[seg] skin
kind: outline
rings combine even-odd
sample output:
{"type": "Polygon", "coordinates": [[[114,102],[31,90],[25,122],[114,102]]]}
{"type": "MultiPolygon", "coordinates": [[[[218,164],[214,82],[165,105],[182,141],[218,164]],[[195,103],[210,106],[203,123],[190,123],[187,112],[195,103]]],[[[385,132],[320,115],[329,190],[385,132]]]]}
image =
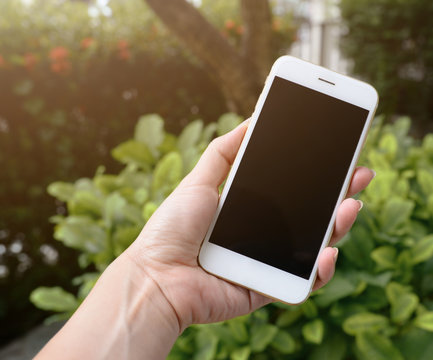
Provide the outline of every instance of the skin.
{"type": "MultiPolygon", "coordinates": [[[[38,354],[37,359],[140,359],[164,359],[183,330],[191,324],[215,322],[225,320],[248,313],[272,301],[267,297],[217,278],[207,273],[198,266],[197,257],[200,246],[216,210],[219,196],[218,187],[225,179],[233,162],[248,125],[247,121],[231,132],[214,140],[209,146],[194,169],[162,204],[148,222],[135,242],[106,269],[89,295],[77,311],[59,332],[38,354]]],[[[339,207],[330,246],[334,244],[349,231],[362,205],[359,201],[349,198],[367,186],[374,176],[374,171],[359,166],[354,173],[347,197],[339,207]]],[[[320,288],[332,278],[338,253],[336,248],[328,247],[320,254],[317,278],[314,289],[320,288]]]]}

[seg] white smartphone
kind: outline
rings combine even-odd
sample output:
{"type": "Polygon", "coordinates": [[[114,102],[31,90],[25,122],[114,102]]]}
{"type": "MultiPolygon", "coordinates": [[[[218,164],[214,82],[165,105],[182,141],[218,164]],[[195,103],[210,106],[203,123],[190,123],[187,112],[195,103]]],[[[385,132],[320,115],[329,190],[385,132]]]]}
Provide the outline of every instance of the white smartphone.
{"type": "Polygon", "coordinates": [[[301,303],[309,296],[316,277],[318,256],[330,240],[338,206],[345,197],[357,160],[364,142],[378,103],[378,96],[373,86],[290,56],[283,56],[274,63],[260,96],[248,128],[222,192],[216,214],[204,240],[199,256],[199,263],[207,272],[275,299],[291,304],[301,303]]]}

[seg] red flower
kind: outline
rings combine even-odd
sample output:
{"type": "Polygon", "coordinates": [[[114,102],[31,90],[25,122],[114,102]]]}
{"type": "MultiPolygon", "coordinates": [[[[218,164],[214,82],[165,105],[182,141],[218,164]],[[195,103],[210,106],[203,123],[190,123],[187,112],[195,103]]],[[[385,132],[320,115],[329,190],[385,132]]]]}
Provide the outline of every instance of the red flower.
{"type": "Polygon", "coordinates": [[[242,25],[238,25],[236,28],[236,31],[238,35],[242,35],[244,32],[244,27],[242,25]]]}
{"type": "Polygon", "coordinates": [[[6,62],[3,57],[4,56],[0,55],[0,68],[1,68],[5,67],[6,63],[6,62]]]}
{"type": "Polygon", "coordinates": [[[71,63],[70,62],[66,60],[66,61],[53,62],[51,65],[51,70],[55,73],[62,74],[66,74],[70,71],[71,67],[71,63]]]}
{"type": "Polygon", "coordinates": [[[69,50],[64,47],[60,46],[53,48],[50,52],[49,57],[51,61],[51,70],[56,73],[61,74],[65,74],[69,72],[71,68],[71,64],[67,58],[68,58],[69,54],[69,50]]]}
{"type": "Polygon", "coordinates": [[[129,45],[127,41],[125,40],[119,40],[117,44],[118,52],[118,57],[123,60],[129,60],[131,57],[131,53],[129,49],[129,45]]]}
{"type": "Polygon", "coordinates": [[[118,55],[120,59],[125,60],[129,60],[131,58],[131,54],[129,50],[130,49],[126,49],[119,51],[118,55]]]}
{"type": "Polygon", "coordinates": [[[119,40],[117,44],[118,49],[120,50],[128,48],[129,46],[128,42],[125,40],[119,40]]]}
{"type": "Polygon", "coordinates": [[[28,70],[32,70],[36,64],[37,62],[37,57],[32,53],[26,53],[24,56],[24,65],[27,69],[28,70]]]}
{"type": "Polygon", "coordinates": [[[85,37],[87,38],[82,39],[81,44],[81,48],[83,49],[87,49],[92,46],[95,42],[95,40],[94,39],[90,37],[85,37]]]}
{"type": "Polygon", "coordinates": [[[69,53],[68,49],[64,48],[66,47],[59,46],[54,48],[50,51],[50,52],[49,56],[52,61],[64,60],[65,59],[68,57],[69,53]]]}
{"type": "Polygon", "coordinates": [[[234,21],[230,19],[228,19],[225,23],[225,27],[227,30],[231,30],[234,29],[235,25],[236,25],[234,21]]]}

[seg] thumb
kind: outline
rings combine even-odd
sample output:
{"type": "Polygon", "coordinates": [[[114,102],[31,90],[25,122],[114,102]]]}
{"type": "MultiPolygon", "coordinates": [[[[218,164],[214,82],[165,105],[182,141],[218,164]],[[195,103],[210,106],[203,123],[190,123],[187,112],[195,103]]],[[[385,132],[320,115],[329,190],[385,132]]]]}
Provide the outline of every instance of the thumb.
{"type": "Polygon", "coordinates": [[[248,126],[250,119],[246,120],[233,130],[228,133],[213,140],[209,145],[192,171],[185,179],[184,185],[205,186],[211,187],[217,190],[218,188],[227,176],[235,158],[248,126]]]}

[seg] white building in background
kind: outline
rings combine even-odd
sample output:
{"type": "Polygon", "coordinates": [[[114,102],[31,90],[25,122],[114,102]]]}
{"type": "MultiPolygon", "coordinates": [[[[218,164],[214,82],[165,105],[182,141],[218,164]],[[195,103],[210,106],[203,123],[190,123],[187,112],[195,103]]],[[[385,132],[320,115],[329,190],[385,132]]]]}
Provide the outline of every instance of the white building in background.
{"type": "Polygon", "coordinates": [[[341,20],[338,0],[304,0],[297,3],[294,7],[296,18],[301,20],[298,32],[298,39],[292,46],[289,52],[292,55],[298,57],[316,64],[324,66],[340,73],[347,74],[350,69],[350,63],[342,55],[340,49],[340,37],[344,30],[341,20]]]}

